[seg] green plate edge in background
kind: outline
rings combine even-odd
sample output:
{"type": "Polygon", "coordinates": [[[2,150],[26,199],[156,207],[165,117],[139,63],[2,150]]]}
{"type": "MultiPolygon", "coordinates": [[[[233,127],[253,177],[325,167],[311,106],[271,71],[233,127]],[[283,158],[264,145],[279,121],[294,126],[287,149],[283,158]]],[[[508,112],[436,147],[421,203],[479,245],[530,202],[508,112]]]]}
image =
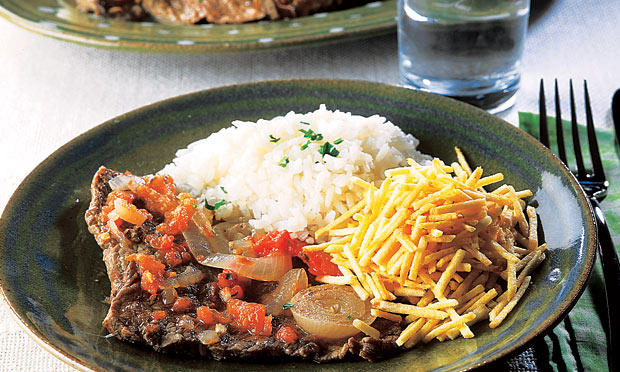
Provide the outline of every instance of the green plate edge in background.
{"type": "Polygon", "coordinates": [[[234,25],[174,25],[149,22],[127,22],[113,20],[82,13],[75,8],[75,0],[0,0],[0,15],[19,26],[43,35],[92,47],[138,52],[182,54],[220,54],[308,46],[370,37],[394,32],[396,24],[396,0],[375,1],[361,6],[344,10],[320,13],[299,18],[257,22],[234,25]]]}
{"type": "Polygon", "coordinates": [[[446,98],[395,86],[370,82],[335,80],[287,80],[244,84],[206,90],[162,101],[117,117],[75,138],[42,162],[20,185],[8,203],[0,221],[0,289],[22,326],[46,349],[62,360],[80,369],[102,371],[281,371],[360,372],[381,370],[390,371],[460,371],[477,367],[518,352],[549,330],[566,315],[583,291],[594,261],[596,238],[593,213],[573,175],[552,154],[529,135],[496,117],[474,107],[446,98]],[[147,348],[108,338],[101,324],[109,306],[103,302],[109,294],[109,285],[100,249],[87,230],[83,217],[90,198],[89,187],[92,176],[100,165],[141,174],[153,173],[171,161],[176,150],[231,123],[234,119],[253,120],[283,115],[290,111],[305,112],[316,110],[322,103],[329,108],[366,116],[380,114],[421,140],[420,150],[441,158],[448,163],[455,160],[453,147],[458,144],[473,165],[483,166],[486,174],[503,171],[506,181],[518,189],[529,188],[535,193],[532,203],[539,203],[542,231],[550,245],[547,258],[535,273],[526,295],[500,327],[491,330],[485,323],[472,327],[476,337],[440,343],[434,341],[375,363],[352,359],[339,363],[319,365],[310,362],[288,361],[269,363],[220,362],[159,354],[147,348]]]}

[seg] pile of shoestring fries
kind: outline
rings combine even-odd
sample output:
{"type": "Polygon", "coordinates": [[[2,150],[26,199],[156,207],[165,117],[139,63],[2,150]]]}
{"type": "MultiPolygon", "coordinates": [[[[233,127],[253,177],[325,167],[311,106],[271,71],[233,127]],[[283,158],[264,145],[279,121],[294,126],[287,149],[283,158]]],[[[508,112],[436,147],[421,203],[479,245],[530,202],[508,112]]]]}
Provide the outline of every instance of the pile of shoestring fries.
{"type": "MultiPolygon", "coordinates": [[[[328,225],[316,231],[315,238],[330,241],[304,247],[310,251],[323,251],[329,253],[343,276],[317,276],[319,282],[352,286],[361,299],[371,299],[373,315],[401,323],[404,328],[396,341],[398,345],[408,348],[422,341],[453,339],[461,335],[467,339],[474,336],[469,326],[487,318],[491,329],[499,326],[522,297],[530,284],[532,271],[544,260],[546,244],[539,244],[537,214],[523,199],[533,195],[529,190],[517,191],[511,186],[504,184],[487,193],[485,187],[503,181],[503,175],[499,173],[484,177],[481,167],[472,170],[459,149],[455,148],[458,161],[448,166],[436,158],[428,165],[421,165],[409,159],[407,167],[388,170],[385,179],[379,187],[356,178],[356,184],[366,189],[365,198],[328,225]]],[[[354,325],[369,336],[378,337],[380,331],[357,320],[354,325]]]]}

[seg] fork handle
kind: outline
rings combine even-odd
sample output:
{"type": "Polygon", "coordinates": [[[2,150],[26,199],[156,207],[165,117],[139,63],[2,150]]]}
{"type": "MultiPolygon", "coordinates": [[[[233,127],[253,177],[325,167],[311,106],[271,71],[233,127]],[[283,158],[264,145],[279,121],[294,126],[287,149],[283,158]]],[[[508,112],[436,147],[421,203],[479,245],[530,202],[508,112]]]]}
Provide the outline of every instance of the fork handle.
{"type": "Polygon", "coordinates": [[[612,240],[611,235],[602,210],[598,201],[595,197],[590,197],[590,201],[593,208],[597,223],[598,240],[599,244],[598,248],[603,272],[608,315],[608,331],[607,348],[609,368],[610,371],[620,371],[620,340],[619,336],[620,328],[620,263],[612,240]]]}

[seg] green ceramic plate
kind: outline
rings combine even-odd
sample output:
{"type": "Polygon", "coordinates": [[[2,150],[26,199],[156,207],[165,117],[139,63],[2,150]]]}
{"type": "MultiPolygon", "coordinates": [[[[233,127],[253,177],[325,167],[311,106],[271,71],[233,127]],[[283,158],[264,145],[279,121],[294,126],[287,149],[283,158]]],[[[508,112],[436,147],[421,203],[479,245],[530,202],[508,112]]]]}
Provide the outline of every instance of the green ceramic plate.
{"type": "Polygon", "coordinates": [[[293,80],[247,84],[208,90],[163,101],[112,119],[66,144],[38,166],[19,187],[9,202],[0,221],[0,284],[9,304],[24,326],[45,348],[63,360],[85,369],[127,371],[271,371],[275,370],[316,371],[457,371],[479,366],[518,351],[558,322],[574,304],[584,287],[595,257],[595,235],[593,215],[576,181],[554,156],[533,138],[503,121],[480,110],[450,99],[393,86],[364,82],[324,80],[293,80]],[[519,189],[530,188],[535,194],[531,202],[537,205],[545,240],[549,245],[548,258],[533,276],[532,284],[522,301],[500,327],[493,329],[482,323],[472,328],[477,337],[441,343],[432,342],[375,364],[355,360],[325,365],[301,362],[275,364],[226,362],[180,358],[158,354],[142,347],[107,338],[101,323],[107,310],[104,300],[110,291],[100,249],[87,231],[83,215],[88,206],[90,179],[100,165],[145,174],[157,171],[173,158],[175,150],[230,124],[233,119],[253,120],[281,115],[290,111],[305,112],[315,110],[322,102],[329,108],[365,115],[380,114],[421,139],[421,150],[450,162],[454,160],[453,145],[460,146],[471,162],[483,166],[487,172],[503,172],[507,181],[519,189]]]}
{"type": "Polygon", "coordinates": [[[143,52],[172,53],[226,53],[310,45],[378,35],[395,31],[396,0],[377,1],[358,7],[345,10],[317,14],[300,18],[258,22],[236,25],[170,25],[148,22],[129,22],[115,21],[81,13],[75,7],[75,0],[0,0],[0,15],[22,27],[41,34],[59,39],[96,47],[143,52]]]}

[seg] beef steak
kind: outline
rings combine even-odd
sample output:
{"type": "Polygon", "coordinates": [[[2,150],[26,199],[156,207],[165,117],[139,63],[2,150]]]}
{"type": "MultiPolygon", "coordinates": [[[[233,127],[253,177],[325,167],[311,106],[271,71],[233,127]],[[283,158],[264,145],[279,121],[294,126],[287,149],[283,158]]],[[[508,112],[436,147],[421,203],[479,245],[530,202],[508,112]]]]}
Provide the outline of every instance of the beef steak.
{"type": "MultiPolygon", "coordinates": [[[[162,291],[152,294],[142,288],[140,268],[136,262],[127,258],[138,253],[154,255],[158,252],[145,237],[154,231],[158,220],[157,214],[153,211],[153,217],[138,227],[124,222],[119,226],[122,236],[111,234],[110,227],[105,211],[108,196],[112,190],[108,182],[121,173],[102,167],[94,175],[91,187],[92,200],[85,216],[87,227],[103,250],[103,257],[111,285],[108,313],[102,324],[111,334],[124,341],[148,344],[157,351],[208,357],[218,360],[292,357],[321,362],[340,360],[349,354],[357,355],[370,361],[382,359],[394,353],[398,348],[395,341],[401,329],[399,324],[383,319],[377,319],[372,325],[381,331],[381,338],[375,339],[360,334],[343,340],[321,340],[296,327],[295,320],[289,316],[274,316],[272,320],[273,334],[266,336],[254,335],[229,325],[216,343],[205,343],[201,335],[207,330],[207,326],[197,319],[195,309],[203,305],[225,313],[226,305],[218,295],[217,276],[222,270],[202,266],[193,259],[169,270],[181,273],[189,269],[202,271],[203,278],[198,282],[188,286],[174,288],[175,296],[189,299],[191,303],[186,311],[175,311],[169,292],[162,291]],[[282,325],[295,327],[299,337],[294,343],[288,344],[276,338],[274,334],[282,325]],[[155,315],[165,313],[164,317],[155,315]]],[[[258,299],[274,287],[254,280],[248,289],[248,297],[258,299]]]]}

